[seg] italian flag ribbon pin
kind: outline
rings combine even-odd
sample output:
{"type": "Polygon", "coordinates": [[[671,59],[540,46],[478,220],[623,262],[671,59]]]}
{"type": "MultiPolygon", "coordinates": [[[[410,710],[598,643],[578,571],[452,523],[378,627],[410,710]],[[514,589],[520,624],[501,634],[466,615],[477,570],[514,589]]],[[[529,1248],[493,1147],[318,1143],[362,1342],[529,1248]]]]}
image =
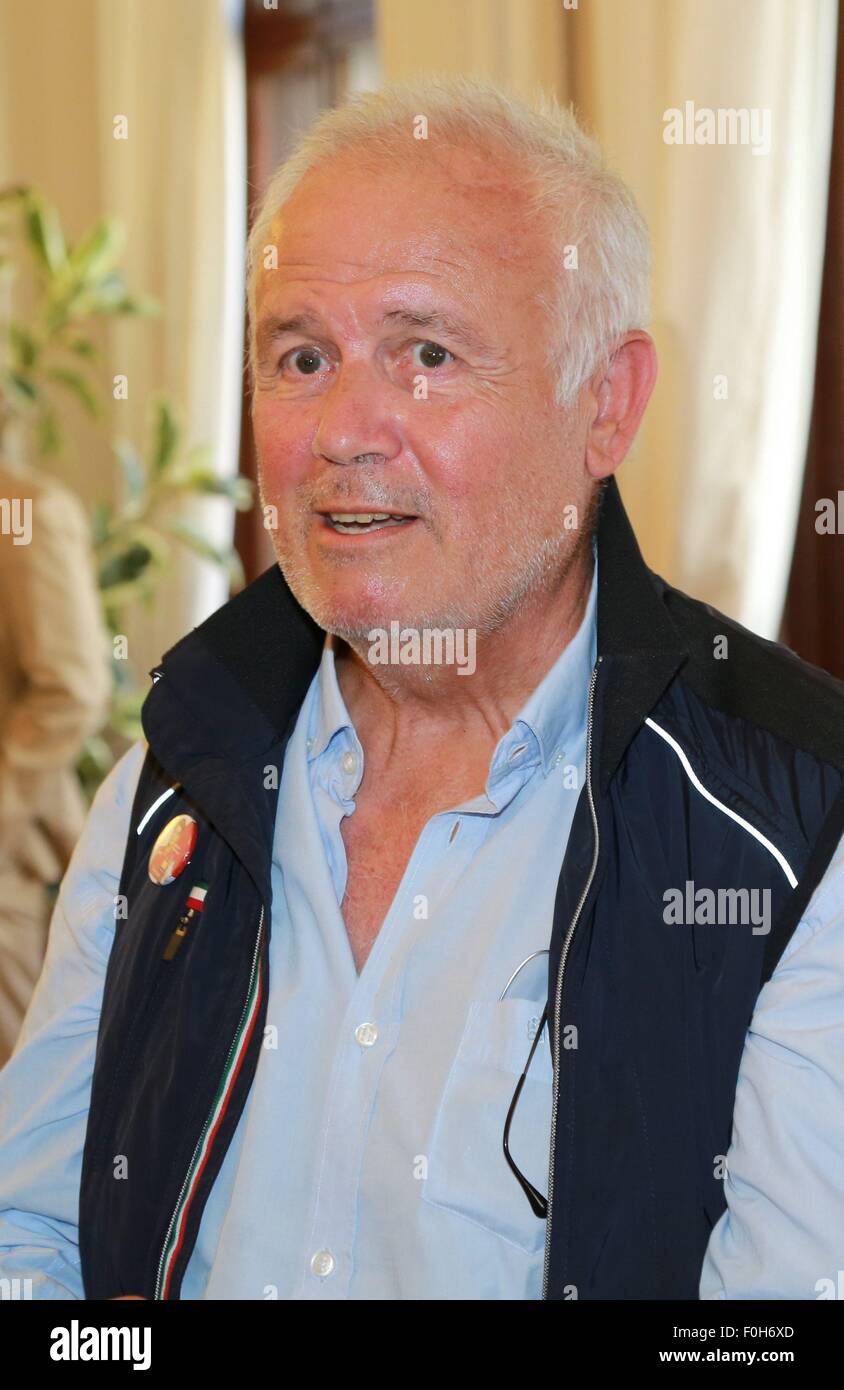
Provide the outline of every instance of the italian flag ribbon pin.
{"type": "Polygon", "coordinates": [[[197,912],[202,912],[207,894],[208,888],[208,884],[201,881],[193,886],[187,900],[186,906],[197,912]]]}

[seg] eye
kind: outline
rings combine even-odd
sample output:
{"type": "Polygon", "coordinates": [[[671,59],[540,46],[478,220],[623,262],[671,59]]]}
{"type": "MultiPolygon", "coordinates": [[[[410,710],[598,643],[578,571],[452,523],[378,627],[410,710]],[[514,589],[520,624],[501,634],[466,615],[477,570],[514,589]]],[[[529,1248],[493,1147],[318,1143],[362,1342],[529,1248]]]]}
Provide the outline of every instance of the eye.
{"type": "Polygon", "coordinates": [[[316,347],[302,347],[294,349],[283,355],[279,364],[283,371],[290,362],[295,362],[298,373],[302,375],[312,375],[317,373],[320,369],[321,352],[316,347]]]}
{"type": "Polygon", "coordinates": [[[412,348],[413,354],[418,350],[424,355],[426,360],[417,360],[417,364],[427,369],[432,370],[442,366],[445,358],[457,360],[451,352],[435,342],[423,341],[414,344],[412,348]]]}

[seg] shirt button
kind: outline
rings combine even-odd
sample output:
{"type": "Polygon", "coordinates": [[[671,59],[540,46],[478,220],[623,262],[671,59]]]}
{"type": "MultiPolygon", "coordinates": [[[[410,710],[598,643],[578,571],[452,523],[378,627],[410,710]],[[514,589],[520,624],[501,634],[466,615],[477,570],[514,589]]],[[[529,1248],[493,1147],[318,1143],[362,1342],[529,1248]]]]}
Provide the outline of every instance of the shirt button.
{"type": "Polygon", "coordinates": [[[313,747],[314,741],[313,737],[309,737],[306,741],[306,745],[307,751],[311,751],[313,747]]]}
{"type": "Polygon", "coordinates": [[[378,1037],[378,1030],[375,1024],[368,1022],[358,1025],[355,1031],[355,1038],[361,1047],[370,1047],[375,1043],[378,1037]]]}
{"type": "Polygon", "coordinates": [[[358,763],[357,754],[351,750],[343,754],[341,762],[343,771],[349,774],[353,774],[357,769],[358,763]]]}
{"type": "Polygon", "coordinates": [[[329,1250],[320,1250],[314,1254],[311,1260],[311,1269],[314,1274],[320,1277],[326,1277],[332,1273],[335,1267],[335,1261],[333,1256],[329,1250]]]}

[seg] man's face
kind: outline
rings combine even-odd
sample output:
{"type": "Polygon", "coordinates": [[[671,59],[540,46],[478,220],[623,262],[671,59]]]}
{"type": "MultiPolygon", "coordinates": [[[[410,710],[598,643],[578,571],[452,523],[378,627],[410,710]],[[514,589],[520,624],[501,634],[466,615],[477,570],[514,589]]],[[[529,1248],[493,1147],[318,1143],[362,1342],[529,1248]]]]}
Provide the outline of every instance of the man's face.
{"type": "Polygon", "coordinates": [[[395,620],[412,627],[470,626],[482,633],[498,629],[528,593],[553,587],[572,559],[579,539],[566,504],[576,504],[582,527],[591,490],[583,465],[585,430],[577,409],[567,413],[554,404],[548,321],[534,296],[554,289],[546,228],[529,221],[511,169],[471,150],[451,149],[445,162],[409,138],[407,165],[373,172],[347,158],[310,171],[273,223],[279,268],[262,272],[257,288],[257,361],[252,413],[263,505],[276,508],[275,550],[289,586],[320,626],[352,640],[395,620]],[[332,522],[328,513],[388,513],[392,519],[362,529],[332,522]]]}

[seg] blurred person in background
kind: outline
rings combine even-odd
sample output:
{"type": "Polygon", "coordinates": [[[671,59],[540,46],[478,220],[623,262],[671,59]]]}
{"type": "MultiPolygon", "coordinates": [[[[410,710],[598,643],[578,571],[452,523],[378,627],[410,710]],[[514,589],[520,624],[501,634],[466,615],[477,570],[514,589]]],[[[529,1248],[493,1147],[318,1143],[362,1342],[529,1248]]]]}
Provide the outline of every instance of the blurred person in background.
{"type": "Polygon", "coordinates": [[[0,883],[0,1067],[10,1056],[43,962],[54,892],[64,873],[85,819],[85,804],[74,768],[86,737],[101,728],[107,715],[111,686],[107,647],[94,578],[87,521],[81,503],[67,488],[49,476],[21,470],[0,459],[0,503],[3,523],[0,538],[0,883]]]}

